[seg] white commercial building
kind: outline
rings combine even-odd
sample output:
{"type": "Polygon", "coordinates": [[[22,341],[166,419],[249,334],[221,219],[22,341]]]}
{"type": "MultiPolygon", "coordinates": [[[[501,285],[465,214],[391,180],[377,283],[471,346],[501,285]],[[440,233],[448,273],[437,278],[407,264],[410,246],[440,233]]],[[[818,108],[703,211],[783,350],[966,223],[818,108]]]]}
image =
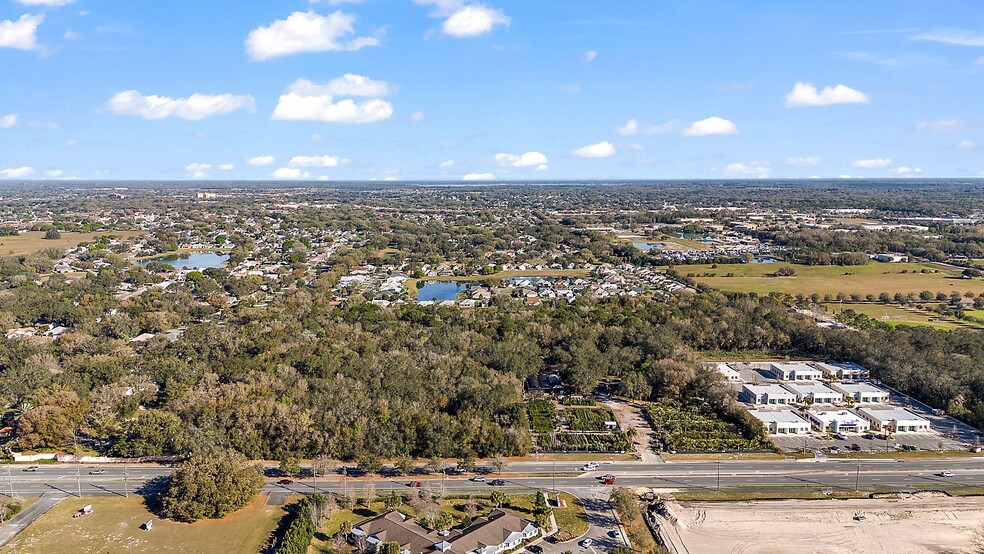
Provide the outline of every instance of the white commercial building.
{"type": "Polygon", "coordinates": [[[830,363],[818,362],[811,365],[821,370],[828,379],[849,380],[862,380],[868,378],[869,372],[866,368],[850,362],[836,362],[830,363]]]}
{"type": "Polygon", "coordinates": [[[811,427],[809,423],[790,410],[772,411],[749,410],[750,414],[762,422],[770,434],[776,435],[795,434],[804,434],[809,432],[811,427]]]}
{"type": "Polygon", "coordinates": [[[770,363],[768,371],[772,374],[775,379],[786,381],[816,381],[822,379],[822,371],[801,362],[796,363],[770,363]]]}
{"type": "Polygon", "coordinates": [[[776,405],[784,405],[796,403],[796,395],[775,384],[760,385],[750,384],[744,384],[739,395],[739,400],[751,404],[776,405]]]}
{"type": "Polygon", "coordinates": [[[850,399],[857,403],[883,403],[888,401],[889,397],[889,392],[868,383],[856,383],[852,384],[842,383],[831,383],[831,388],[843,394],[846,399],[850,399]]]}
{"type": "Polygon", "coordinates": [[[872,428],[881,431],[889,431],[897,433],[924,432],[930,430],[930,422],[902,408],[887,407],[889,408],[862,408],[858,410],[859,414],[870,422],[872,428]]]}
{"type": "Polygon", "coordinates": [[[715,369],[724,376],[727,381],[732,382],[740,382],[741,380],[740,372],[732,368],[729,364],[725,363],[715,363],[715,369]]]}
{"type": "Polygon", "coordinates": [[[791,383],[785,383],[781,386],[795,394],[797,401],[803,402],[808,400],[815,404],[822,403],[835,403],[843,400],[843,394],[821,383],[811,382],[795,382],[791,383]]]}
{"type": "Polygon", "coordinates": [[[806,414],[807,418],[814,427],[820,432],[829,431],[835,433],[862,433],[866,432],[870,429],[870,425],[867,420],[855,413],[845,410],[817,410],[811,409],[806,414]]]}

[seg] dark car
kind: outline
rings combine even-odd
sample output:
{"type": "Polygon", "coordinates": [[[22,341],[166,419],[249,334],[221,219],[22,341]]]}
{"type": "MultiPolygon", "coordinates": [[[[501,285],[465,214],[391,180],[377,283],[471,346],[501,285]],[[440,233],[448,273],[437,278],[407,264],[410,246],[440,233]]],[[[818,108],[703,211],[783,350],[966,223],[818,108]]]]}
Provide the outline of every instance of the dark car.
{"type": "Polygon", "coordinates": [[[526,547],[527,548],[525,549],[533,554],[542,554],[543,550],[543,548],[537,545],[530,545],[526,547]]]}
{"type": "Polygon", "coordinates": [[[295,482],[289,479],[282,479],[277,482],[277,484],[285,486],[290,485],[291,485],[295,482]]]}
{"type": "Polygon", "coordinates": [[[413,481],[408,483],[408,487],[415,488],[417,488],[422,487],[422,483],[419,481],[413,481]]]}
{"type": "Polygon", "coordinates": [[[859,444],[855,443],[851,445],[850,448],[853,451],[860,451],[863,449],[862,448],[859,444]]]}
{"type": "Polygon", "coordinates": [[[489,482],[489,485],[494,486],[503,486],[505,485],[505,481],[501,479],[496,479],[489,482]]]}

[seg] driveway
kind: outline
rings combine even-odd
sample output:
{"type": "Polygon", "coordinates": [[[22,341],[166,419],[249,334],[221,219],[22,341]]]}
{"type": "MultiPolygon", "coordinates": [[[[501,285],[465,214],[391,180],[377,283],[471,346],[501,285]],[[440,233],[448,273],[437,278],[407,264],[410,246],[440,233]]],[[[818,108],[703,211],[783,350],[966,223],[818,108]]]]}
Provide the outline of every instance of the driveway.
{"type": "Polygon", "coordinates": [[[615,517],[611,504],[607,501],[607,493],[596,493],[592,498],[581,498],[585,508],[589,525],[588,533],[573,540],[559,543],[551,543],[544,540],[536,544],[543,548],[543,554],[559,554],[570,549],[576,554],[600,554],[625,543],[620,524],[615,517]],[[581,546],[585,538],[590,538],[593,543],[588,547],[581,546]]]}
{"type": "Polygon", "coordinates": [[[636,435],[633,439],[635,449],[641,456],[641,461],[645,463],[658,463],[663,461],[654,450],[655,434],[643,415],[641,409],[622,402],[608,400],[603,402],[603,405],[611,409],[620,428],[625,431],[631,428],[636,430],[636,435]]]}
{"type": "Polygon", "coordinates": [[[37,501],[26,508],[5,524],[0,529],[0,547],[4,546],[23,530],[67,497],[67,495],[60,493],[55,493],[45,492],[37,501]]]}

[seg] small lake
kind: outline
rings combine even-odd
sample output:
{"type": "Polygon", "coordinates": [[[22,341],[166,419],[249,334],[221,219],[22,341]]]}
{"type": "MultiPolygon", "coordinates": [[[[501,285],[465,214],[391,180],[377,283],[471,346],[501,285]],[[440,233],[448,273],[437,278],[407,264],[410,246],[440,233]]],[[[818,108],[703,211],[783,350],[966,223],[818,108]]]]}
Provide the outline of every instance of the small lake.
{"type": "Polygon", "coordinates": [[[467,284],[457,281],[431,281],[423,283],[425,284],[417,290],[417,301],[428,301],[435,300],[439,302],[447,300],[455,300],[458,294],[467,288],[467,284]]]}
{"type": "Polygon", "coordinates": [[[661,243],[653,243],[637,242],[633,242],[633,246],[641,250],[645,251],[649,251],[653,249],[661,249],[665,247],[665,245],[661,243]]]}
{"type": "Polygon", "coordinates": [[[755,257],[750,263],[777,263],[781,261],[779,259],[771,257],[755,257]]]}
{"type": "Polygon", "coordinates": [[[201,253],[181,254],[161,256],[135,262],[141,266],[145,266],[152,262],[159,262],[168,265],[177,269],[187,268],[201,270],[211,268],[223,268],[228,260],[228,255],[208,252],[201,253]]]}

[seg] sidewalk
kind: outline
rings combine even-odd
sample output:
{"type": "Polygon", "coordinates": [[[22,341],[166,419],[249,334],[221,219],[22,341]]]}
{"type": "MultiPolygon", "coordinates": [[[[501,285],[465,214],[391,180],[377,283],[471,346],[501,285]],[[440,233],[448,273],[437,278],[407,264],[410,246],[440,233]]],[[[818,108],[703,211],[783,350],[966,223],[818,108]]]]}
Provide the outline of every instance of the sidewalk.
{"type": "Polygon", "coordinates": [[[0,547],[4,546],[17,536],[23,530],[67,497],[62,493],[54,493],[46,492],[40,497],[38,501],[32,504],[19,513],[0,528],[0,547]]]}

